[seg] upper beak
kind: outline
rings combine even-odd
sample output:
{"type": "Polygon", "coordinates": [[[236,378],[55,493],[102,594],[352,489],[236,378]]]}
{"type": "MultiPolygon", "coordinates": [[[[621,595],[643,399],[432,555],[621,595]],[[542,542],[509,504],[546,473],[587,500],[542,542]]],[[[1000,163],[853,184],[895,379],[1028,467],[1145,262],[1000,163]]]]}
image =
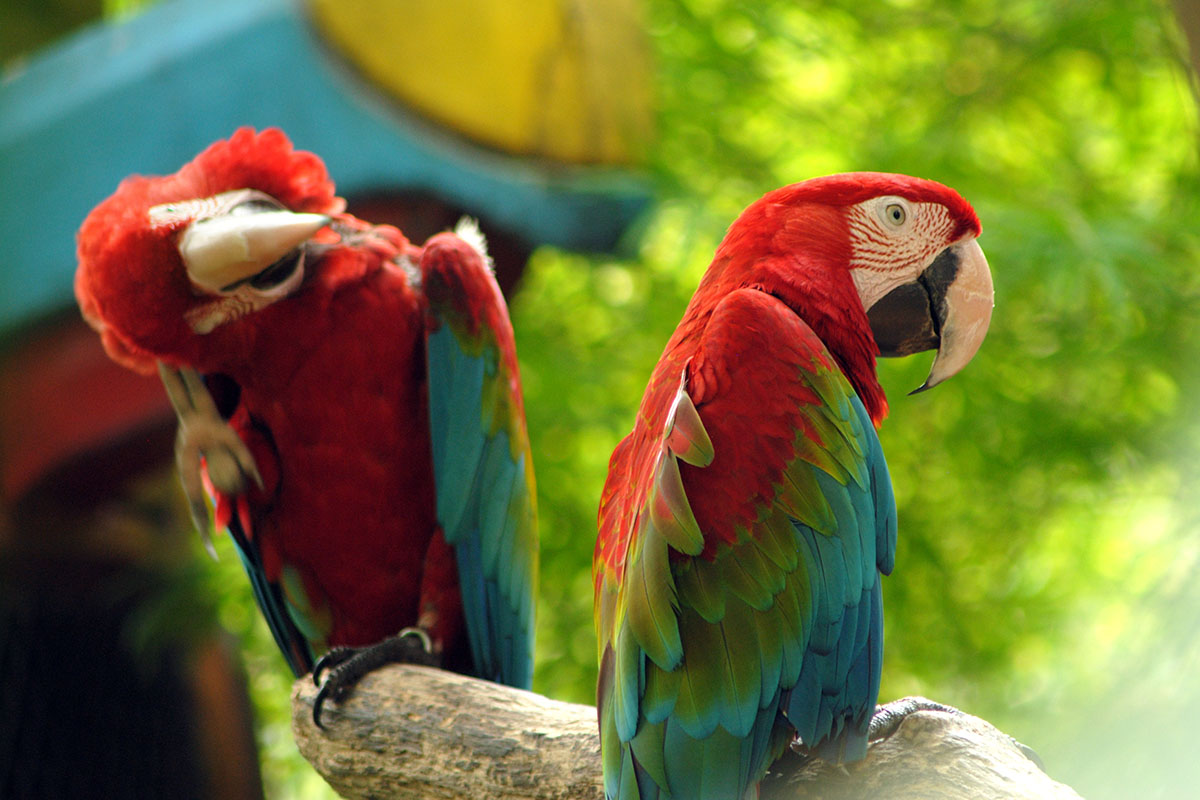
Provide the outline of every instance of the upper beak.
{"type": "Polygon", "coordinates": [[[236,215],[224,215],[198,220],[187,227],[179,242],[179,250],[188,275],[197,286],[212,292],[222,291],[263,271],[292,251],[331,221],[329,216],[279,210],[236,215]]]}
{"type": "Polygon", "coordinates": [[[912,393],[929,389],[960,371],[974,356],[986,335],[994,303],[993,284],[985,256],[974,237],[961,240],[943,250],[915,281],[898,286],[867,309],[867,316],[882,356],[900,356],[935,348],[937,352],[927,380],[912,393]]]}

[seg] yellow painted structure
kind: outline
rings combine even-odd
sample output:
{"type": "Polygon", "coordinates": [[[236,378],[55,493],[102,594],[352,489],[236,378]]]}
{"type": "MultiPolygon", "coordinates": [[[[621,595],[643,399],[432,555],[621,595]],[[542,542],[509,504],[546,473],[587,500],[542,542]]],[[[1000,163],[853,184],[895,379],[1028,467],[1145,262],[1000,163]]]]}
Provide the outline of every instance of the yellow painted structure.
{"type": "Polygon", "coordinates": [[[513,154],[541,157],[561,162],[593,164],[636,164],[652,130],[651,65],[637,0],[309,0],[314,23],[324,39],[366,77],[409,108],[479,143],[513,154]]]}

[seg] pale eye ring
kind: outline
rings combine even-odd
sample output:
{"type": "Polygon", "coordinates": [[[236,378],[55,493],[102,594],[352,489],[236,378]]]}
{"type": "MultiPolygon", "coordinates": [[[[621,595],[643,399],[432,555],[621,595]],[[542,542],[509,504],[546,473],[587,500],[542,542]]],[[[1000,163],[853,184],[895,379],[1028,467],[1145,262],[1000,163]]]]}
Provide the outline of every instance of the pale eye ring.
{"type": "Polygon", "coordinates": [[[891,203],[886,206],[884,210],[884,220],[895,227],[901,227],[905,222],[907,217],[907,213],[903,205],[899,203],[891,203]]]}

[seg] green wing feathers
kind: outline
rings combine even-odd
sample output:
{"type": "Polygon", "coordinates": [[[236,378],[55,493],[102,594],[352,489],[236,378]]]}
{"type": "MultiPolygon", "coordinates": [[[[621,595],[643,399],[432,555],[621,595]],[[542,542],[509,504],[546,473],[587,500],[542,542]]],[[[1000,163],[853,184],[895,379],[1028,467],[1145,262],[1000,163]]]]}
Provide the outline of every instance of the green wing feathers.
{"type": "Polygon", "coordinates": [[[895,533],[894,502],[875,432],[862,404],[819,341],[782,303],[762,293],[745,290],[733,294],[713,313],[696,356],[663,359],[671,371],[655,372],[636,429],[615,452],[601,510],[596,562],[596,608],[601,664],[599,699],[606,794],[613,798],[751,798],[767,766],[798,731],[810,746],[836,740],[841,755],[855,756],[861,709],[873,708],[878,689],[880,619],[878,604],[879,568],[890,565],[895,533]],[[706,368],[703,402],[695,403],[689,389],[689,371],[706,368]]]}

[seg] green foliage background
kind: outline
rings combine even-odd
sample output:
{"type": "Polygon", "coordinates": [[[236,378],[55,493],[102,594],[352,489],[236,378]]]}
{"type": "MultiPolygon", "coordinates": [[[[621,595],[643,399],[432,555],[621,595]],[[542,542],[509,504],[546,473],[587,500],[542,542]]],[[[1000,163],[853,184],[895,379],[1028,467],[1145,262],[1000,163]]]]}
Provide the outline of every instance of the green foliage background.
{"type": "Polygon", "coordinates": [[[921,0],[735,3],[712,0],[659,0],[646,5],[659,66],[660,130],[651,158],[665,194],[627,260],[592,259],[547,251],[538,252],[513,307],[540,489],[544,559],[537,687],[554,696],[587,702],[595,675],[589,561],[598,495],[612,447],[629,429],[646,380],[728,222],[763,190],[818,174],[864,168],[918,174],[954,185],[977,207],[997,287],[992,331],[976,359],[960,376],[926,395],[904,395],[924,378],[928,356],[880,365],[893,410],[881,433],[899,502],[900,536],[896,573],[885,581],[886,645],[883,699],[922,693],[987,718],[1041,752],[1052,775],[1091,797],[1172,797],[1199,780],[1183,721],[1200,709],[1196,501],[1198,337],[1197,120],[1185,50],[1169,6],[1153,2],[925,2],[921,0]]]}
{"type": "MultiPolygon", "coordinates": [[[[590,572],[597,500],[611,449],[629,429],[646,380],[726,226],[746,204],[768,189],[818,174],[861,168],[930,176],[955,187],[977,207],[996,284],[996,310],[988,340],[967,370],[932,393],[906,397],[928,370],[928,355],[879,365],[893,410],[881,433],[899,502],[900,540],[895,574],[885,581],[886,653],[882,699],[920,693],[985,717],[1039,751],[1052,775],[1090,798],[1186,796],[1200,781],[1187,724],[1200,710],[1200,511],[1196,489],[1200,434],[1195,397],[1200,384],[1198,127],[1193,79],[1170,6],[1154,0],[963,0],[856,0],[806,1],[646,0],[644,16],[658,63],[659,131],[648,157],[662,197],[620,259],[538,250],[512,305],[538,477],[543,549],[536,690],[562,699],[591,702],[595,674],[590,572]]],[[[204,573],[225,625],[243,637],[262,728],[264,767],[272,797],[332,796],[295,752],[287,723],[288,674],[256,612],[231,545],[221,542],[222,561],[204,573]]]]}

